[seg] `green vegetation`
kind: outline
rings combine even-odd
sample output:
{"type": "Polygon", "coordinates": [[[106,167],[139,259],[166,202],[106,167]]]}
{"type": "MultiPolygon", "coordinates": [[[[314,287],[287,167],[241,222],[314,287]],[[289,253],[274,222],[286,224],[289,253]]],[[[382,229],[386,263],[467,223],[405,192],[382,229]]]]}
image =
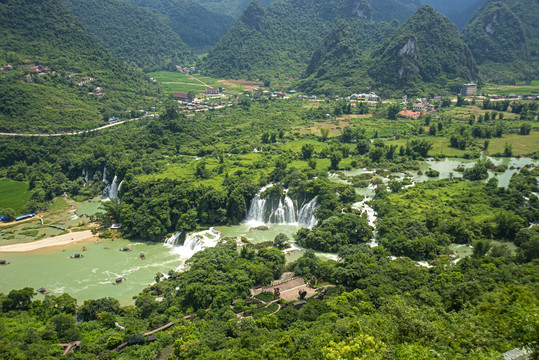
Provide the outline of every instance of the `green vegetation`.
{"type": "Polygon", "coordinates": [[[31,197],[32,193],[28,189],[28,183],[21,181],[16,181],[5,179],[0,179],[0,209],[12,209],[17,215],[22,213],[31,197]]]}
{"type": "Polygon", "coordinates": [[[472,18],[463,30],[463,38],[471,50],[480,68],[482,75],[488,80],[506,83],[523,80],[527,81],[537,78],[538,72],[530,62],[529,48],[524,25],[516,14],[505,4],[501,2],[486,2],[472,18]]]}
{"type": "Polygon", "coordinates": [[[472,55],[466,45],[462,42],[457,28],[445,17],[439,14],[431,6],[423,6],[398,29],[373,55],[373,64],[368,72],[379,87],[401,89],[406,94],[415,94],[419,91],[427,91],[428,87],[455,91],[465,82],[477,78],[477,71],[472,55]]]}
{"type": "Polygon", "coordinates": [[[219,85],[214,83],[218,80],[209,77],[197,75],[187,75],[182,73],[161,71],[162,72],[156,72],[148,73],[147,75],[159,82],[165,92],[169,94],[176,92],[179,93],[188,93],[189,91],[193,91],[203,93],[206,87],[218,86],[219,85]]]}
{"type": "Polygon", "coordinates": [[[160,18],[162,22],[179,35],[184,42],[196,53],[203,53],[216,44],[223,35],[228,31],[234,20],[230,17],[212,8],[208,9],[200,5],[197,0],[127,0],[131,4],[148,9],[154,13],[160,18]]]}
{"type": "Polygon", "coordinates": [[[105,120],[114,115],[126,117],[125,110],[136,110],[148,106],[148,95],[154,94],[154,90],[140,74],[133,73],[107,53],[92,39],[69,11],[57,0],[49,0],[37,3],[30,1],[4,1],[0,6],[0,63],[12,65],[14,69],[10,71],[2,70],[0,78],[0,130],[10,132],[37,132],[68,131],[76,129],[86,129],[105,124],[105,120]],[[43,67],[43,76],[32,72],[28,69],[38,65],[43,67]],[[105,94],[101,96],[89,95],[99,86],[105,94]]]}
{"type": "Polygon", "coordinates": [[[395,28],[387,23],[376,23],[355,12],[352,4],[346,1],[336,0],[322,2],[311,0],[299,2],[289,1],[274,1],[265,9],[258,0],[254,0],[247,7],[244,12],[231,29],[208,54],[207,58],[203,59],[201,68],[204,72],[213,76],[225,78],[241,78],[270,80],[276,78],[284,79],[298,76],[303,73],[319,42],[331,31],[338,19],[344,18],[349,22],[361,47],[371,48],[395,28]]]}
{"type": "Polygon", "coordinates": [[[89,34],[93,36],[100,44],[119,59],[136,68],[140,68],[146,72],[165,69],[173,70],[175,65],[185,66],[193,63],[194,59],[189,49],[182,41],[179,35],[163,24],[157,16],[149,10],[137,7],[120,0],[91,1],[61,0],[66,5],[84,25],[89,34]]]}

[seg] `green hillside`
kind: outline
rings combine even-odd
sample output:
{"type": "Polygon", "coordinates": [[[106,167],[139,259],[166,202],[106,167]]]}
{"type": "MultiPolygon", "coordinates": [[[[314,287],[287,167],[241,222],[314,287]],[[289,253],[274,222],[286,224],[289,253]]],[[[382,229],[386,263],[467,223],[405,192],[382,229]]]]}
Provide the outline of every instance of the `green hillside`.
{"type": "Polygon", "coordinates": [[[372,64],[368,72],[378,86],[396,90],[403,90],[410,95],[426,90],[426,84],[432,83],[432,88],[457,90],[466,81],[477,79],[477,71],[473,57],[468,47],[462,42],[457,28],[448,18],[437,13],[435,9],[429,6],[423,6],[414,15],[395,31],[393,35],[383,43],[373,55],[372,64]]]}
{"type": "Polygon", "coordinates": [[[486,1],[477,11],[463,30],[462,38],[469,46],[479,66],[482,76],[489,81],[501,83],[513,83],[517,81],[524,81],[528,82],[539,77],[539,59],[537,55],[539,47],[537,26],[536,22],[539,15],[539,6],[537,1],[486,1]]]}
{"type": "Polygon", "coordinates": [[[89,36],[81,25],[67,9],[57,0],[47,0],[38,2],[29,0],[18,1],[7,0],[0,3],[0,65],[11,64],[14,70],[0,70],[0,131],[64,131],[89,128],[104,124],[103,117],[115,113],[122,114],[125,109],[135,109],[144,105],[145,101],[143,94],[150,94],[152,90],[142,76],[133,73],[108,53],[89,36]],[[100,86],[105,95],[97,96],[88,94],[100,86]],[[41,66],[43,71],[30,72],[34,66],[41,66]]]}
{"type": "Polygon", "coordinates": [[[265,9],[258,0],[254,0],[249,5],[227,35],[212,49],[204,60],[201,67],[204,71],[213,76],[232,78],[246,78],[299,77],[305,70],[318,44],[331,31],[338,19],[346,19],[354,31],[355,38],[361,48],[367,48],[387,37],[395,27],[385,22],[379,23],[369,22],[367,28],[365,21],[376,16],[375,8],[371,7],[367,1],[355,2],[347,0],[333,0],[322,2],[311,0],[302,1],[276,0],[265,9]]]}
{"type": "Polygon", "coordinates": [[[170,27],[173,31],[180,35],[181,39],[196,53],[203,53],[216,44],[227,32],[234,22],[233,18],[220,12],[215,12],[211,11],[192,0],[126,0],[132,4],[149,9],[159,17],[163,23],[170,27]]]}
{"type": "MultiPolygon", "coordinates": [[[[236,19],[241,15],[248,4],[249,4],[250,0],[193,0],[197,3],[203,6],[214,13],[226,15],[236,19]]],[[[262,0],[261,3],[266,6],[274,0],[262,0]]]]}
{"type": "Polygon", "coordinates": [[[141,68],[145,71],[152,71],[172,68],[176,64],[184,65],[194,61],[190,50],[177,34],[159,20],[153,13],[146,9],[134,6],[121,0],[61,0],[66,5],[84,25],[88,32],[113,55],[135,67],[141,68]]]}
{"type": "Polygon", "coordinates": [[[298,85],[298,89],[308,93],[340,94],[344,94],[356,88],[359,93],[361,85],[365,85],[365,78],[361,76],[361,69],[366,66],[362,62],[360,50],[354,38],[351,28],[345,20],[339,20],[336,26],[328,36],[320,43],[311,60],[303,77],[304,79],[298,85]]]}

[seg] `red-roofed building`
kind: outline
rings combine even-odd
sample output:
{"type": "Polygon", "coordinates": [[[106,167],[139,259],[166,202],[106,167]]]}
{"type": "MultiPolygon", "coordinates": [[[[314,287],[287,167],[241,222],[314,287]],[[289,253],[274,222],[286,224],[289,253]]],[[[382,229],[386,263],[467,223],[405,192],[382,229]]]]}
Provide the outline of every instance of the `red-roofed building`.
{"type": "Polygon", "coordinates": [[[13,66],[9,64],[5,66],[5,69],[8,70],[13,70],[13,66]]]}
{"type": "Polygon", "coordinates": [[[205,90],[205,94],[208,95],[218,95],[219,93],[219,89],[217,88],[206,88],[205,90]]]}
{"type": "Polygon", "coordinates": [[[189,98],[188,94],[182,93],[174,93],[174,96],[176,100],[183,101],[188,101],[189,99],[189,98]]]}
{"type": "Polygon", "coordinates": [[[402,117],[407,117],[415,119],[417,119],[420,117],[421,113],[416,111],[408,110],[405,109],[398,113],[402,117]]]}

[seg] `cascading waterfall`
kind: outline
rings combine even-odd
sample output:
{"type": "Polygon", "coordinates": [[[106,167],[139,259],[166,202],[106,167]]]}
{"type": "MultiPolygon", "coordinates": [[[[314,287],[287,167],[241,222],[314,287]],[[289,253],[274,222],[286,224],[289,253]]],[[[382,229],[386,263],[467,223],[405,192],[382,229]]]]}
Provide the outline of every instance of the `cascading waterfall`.
{"type": "Polygon", "coordinates": [[[277,203],[277,199],[263,199],[260,195],[268,188],[273,185],[269,185],[261,189],[257,195],[252,199],[249,210],[247,213],[246,221],[254,225],[270,223],[275,224],[299,224],[310,228],[316,225],[317,221],[314,215],[314,210],[317,208],[316,197],[308,202],[301,205],[296,201],[297,206],[294,205],[294,201],[287,195],[281,196],[277,203]]]}
{"type": "Polygon", "coordinates": [[[107,170],[105,165],[103,172],[103,177],[102,181],[107,184],[109,184],[109,181],[107,179],[107,170]]]}
{"type": "Polygon", "coordinates": [[[180,237],[182,233],[183,232],[179,232],[177,233],[176,233],[170,237],[166,239],[165,240],[165,245],[172,246],[174,246],[178,244],[178,240],[180,237]]]}
{"type": "Polygon", "coordinates": [[[104,197],[109,200],[116,199],[118,198],[118,193],[120,189],[122,182],[118,183],[118,179],[116,175],[115,175],[112,182],[105,187],[103,191],[103,197],[104,197]]]}
{"type": "Polygon", "coordinates": [[[117,176],[114,176],[112,183],[110,184],[109,197],[111,199],[116,199],[117,197],[118,184],[117,181],[117,176]]]}
{"type": "Polygon", "coordinates": [[[372,207],[367,204],[368,200],[369,201],[373,199],[366,197],[363,201],[352,204],[352,208],[366,213],[369,225],[374,228],[373,234],[373,238],[371,239],[370,246],[373,247],[377,247],[378,245],[376,225],[377,213],[372,207]]]}
{"type": "Polygon", "coordinates": [[[317,196],[310,201],[302,206],[299,212],[298,217],[298,224],[311,228],[317,224],[317,220],[315,216],[314,217],[314,212],[317,207],[317,196]]]}
{"type": "Polygon", "coordinates": [[[212,227],[208,230],[195,233],[186,234],[185,239],[182,245],[180,245],[180,241],[182,233],[180,231],[164,241],[165,246],[171,247],[173,252],[177,254],[182,258],[188,259],[198,252],[207,248],[216,246],[220,239],[221,233],[212,227]]]}

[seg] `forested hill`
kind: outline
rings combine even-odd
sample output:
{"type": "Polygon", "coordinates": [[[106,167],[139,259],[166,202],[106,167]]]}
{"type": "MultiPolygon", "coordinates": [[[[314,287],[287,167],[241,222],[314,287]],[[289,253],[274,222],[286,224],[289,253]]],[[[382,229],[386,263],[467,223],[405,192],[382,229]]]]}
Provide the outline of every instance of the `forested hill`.
{"type": "Polygon", "coordinates": [[[326,38],[319,44],[303,76],[304,80],[300,81],[298,85],[298,89],[308,93],[323,93],[328,95],[339,94],[343,94],[349,90],[357,89],[357,92],[361,91],[361,87],[365,85],[365,78],[361,70],[365,68],[365,63],[362,64],[361,53],[350,27],[346,20],[340,19],[336,26],[326,38]]]}
{"type": "Polygon", "coordinates": [[[333,0],[325,1],[307,0],[299,2],[294,0],[276,0],[265,9],[258,0],[254,0],[249,5],[230,31],[209,53],[201,65],[204,71],[215,76],[233,78],[260,78],[289,76],[298,77],[304,72],[319,42],[332,30],[338,19],[346,19],[354,31],[354,35],[361,47],[368,47],[386,37],[393,29],[387,22],[377,23],[371,22],[368,31],[362,31],[364,22],[377,16],[376,10],[365,0],[333,0]]]}
{"type": "Polygon", "coordinates": [[[475,62],[469,49],[460,38],[459,30],[450,20],[429,6],[422,6],[414,15],[395,31],[391,37],[385,41],[373,55],[372,62],[369,73],[377,85],[388,88],[398,89],[411,94],[423,89],[429,82],[431,87],[458,90],[463,82],[477,79],[477,71],[475,62]]]}
{"type": "Polygon", "coordinates": [[[153,71],[167,69],[172,69],[175,64],[186,65],[194,62],[194,58],[189,48],[181,39],[179,35],[162,23],[158,17],[149,10],[132,5],[121,0],[61,0],[68,7],[83,24],[89,33],[112,54],[134,67],[140,68],[146,71],[153,71]]]}
{"type": "Polygon", "coordinates": [[[509,83],[519,80],[527,81],[537,79],[539,75],[539,59],[537,55],[539,51],[539,33],[537,23],[539,16],[539,1],[532,0],[528,1],[491,1],[487,0],[477,11],[463,30],[462,39],[467,43],[480,67],[481,73],[487,80],[509,83]]]}
{"type": "Polygon", "coordinates": [[[3,0],[0,4],[0,65],[11,64],[14,70],[0,70],[0,131],[46,131],[69,130],[93,127],[104,123],[100,115],[125,110],[127,105],[135,108],[141,105],[143,91],[150,91],[148,82],[141,76],[131,72],[115,58],[109,54],[90,36],[67,8],[58,0],[33,1],[29,0],[3,0]],[[102,87],[105,95],[101,97],[88,94],[97,87],[102,87]],[[32,72],[37,67],[44,69],[32,72]]]}
{"type": "Polygon", "coordinates": [[[233,18],[220,12],[214,12],[200,5],[194,0],[125,0],[132,4],[149,9],[159,17],[163,23],[167,25],[175,32],[180,35],[181,39],[196,53],[203,53],[207,51],[217,43],[228,31],[234,22],[233,18]]]}
{"type": "MultiPolygon", "coordinates": [[[[236,19],[241,15],[248,4],[249,4],[250,0],[193,0],[197,3],[203,6],[212,12],[220,14],[224,14],[233,18],[236,19]]],[[[261,2],[265,7],[274,0],[261,0],[261,2]]]]}

